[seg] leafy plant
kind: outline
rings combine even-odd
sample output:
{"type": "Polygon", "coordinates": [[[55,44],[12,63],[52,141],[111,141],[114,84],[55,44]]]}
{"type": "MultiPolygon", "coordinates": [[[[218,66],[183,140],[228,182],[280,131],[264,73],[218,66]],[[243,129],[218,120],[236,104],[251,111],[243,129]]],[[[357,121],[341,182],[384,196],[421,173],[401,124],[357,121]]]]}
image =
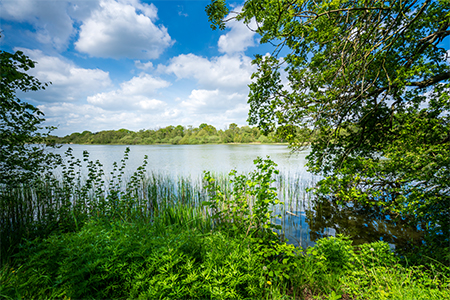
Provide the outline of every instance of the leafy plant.
{"type": "Polygon", "coordinates": [[[307,249],[307,254],[311,256],[315,263],[321,270],[323,272],[329,271],[335,274],[346,273],[354,268],[353,264],[355,259],[355,255],[353,249],[352,242],[349,237],[344,236],[330,237],[324,238],[318,240],[315,246],[307,249]]]}
{"type": "Polygon", "coordinates": [[[39,109],[32,105],[21,101],[16,95],[17,91],[27,92],[43,89],[48,86],[48,83],[42,83],[34,77],[27,74],[26,71],[35,67],[36,62],[29,59],[23,52],[19,51],[12,53],[6,51],[0,50],[0,71],[1,75],[0,94],[0,184],[11,187],[20,185],[22,183],[28,183],[45,170],[51,169],[55,156],[44,151],[44,145],[36,145],[44,142],[44,139],[53,128],[43,126],[44,119],[43,114],[39,109]],[[49,131],[45,134],[41,134],[45,129],[49,131]]]}
{"type": "Polygon", "coordinates": [[[250,240],[242,236],[231,238],[220,233],[203,234],[192,227],[188,231],[180,224],[165,227],[165,232],[156,230],[155,224],[139,222],[130,223],[119,221],[109,223],[96,221],[87,223],[78,233],[68,233],[61,235],[52,235],[48,239],[26,243],[17,258],[21,266],[1,269],[0,294],[14,298],[44,297],[49,298],[121,298],[125,297],[138,298],[201,299],[205,298],[224,299],[257,298],[262,297],[264,291],[259,287],[262,281],[258,256],[254,254],[249,244],[250,240]]]}
{"type": "Polygon", "coordinates": [[[276,188],[270,185],[274,182],[273,175],[280,173],[275,169],[276,164],[268,158],[264,160],[262,158],[258,158],[253,161],[256,166],[256,170],[247,175],[237,175],[237,171],[233,170],[229,173],[232,189],[228,194],[222,191],[220,186],[215,183],[215,179],[211,176],[210,172],[205,172],[204,176],[205,188],[208,192],[211,200],[203,202],[203,206],[207,206],[211,210],[213,219],[217,221],[215,225],[222,229],[231,229],[235,232],[244,232],[258,235],[275,234],[272,230],[282,228],[278,225],[275,225],[272,221],[271,206],[277,205],[281,203],[277,197],[276,188]]]}

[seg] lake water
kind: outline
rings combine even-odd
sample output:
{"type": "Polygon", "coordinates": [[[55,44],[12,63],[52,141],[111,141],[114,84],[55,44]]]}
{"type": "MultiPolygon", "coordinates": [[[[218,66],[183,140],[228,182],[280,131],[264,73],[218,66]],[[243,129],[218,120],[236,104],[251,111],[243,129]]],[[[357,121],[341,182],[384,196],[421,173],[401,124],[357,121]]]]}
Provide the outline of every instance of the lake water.
{"type": "Polygon", "coordinates": [[[283,217],[279,224],[283,225],[284,233],[291,243],[305,247],[314,245],[315,241],[319,238],[340,233],[348,235],[357,243],[374,241],[382,239],[393,245],[399,246],[412,240],[420,241],[421,233],[411,228],[403,228],[401,224],[396,224],[386,219],[381,211],[353,204],[346,206],[339,205],[327,198],[317,200],[304,190],[314,185],[318,178],[307,172],[305,165],[308,150],[293,153],[286,145],[232,144],[224,145],[134,145],[130,146],[116,145],[65,145],[53,151],[63,154],[69,147],[73,149],[73,156],[82,160],[84,150],[89,151],[91,161],[99,160],[102,164],[106,175],[112,170],[113,162],[120,162],[126,148],[130,148],[129,158],[127,164],[126,173],[132,174],[142,163],[146,154],[148,158],[147,171],[175,177],[187,177],[194,181],[201,179],[203,171],[227,174],[234,168],[238,173],[249,172],[255,169],[253,162],[254,158],[269,156],[278,166],[280,173],[277,184],[279,189],[279,198],[284,202],[283,217]]]}
{"type": "Polygon", "coordinates": [[[224,145],[133,145],[129,146],[117,145],[64,145],[59,149],[53,150],[58,153],[63,154],[69,147],[73,149],[74,156],[81,159],[85,149],[89,152],[91,161],[99,160],[107,171],[111,169],[113,162],[120,162],[126,148],[130,148],[129,158],[127,164],[127,170],[134,170],[143,163],[144,156],[148,155],[148,163],[147,170],[153,172],[161,172],[169,175],[198,177],[205,171],[228,174],[233,168],[240,172],[247,172],[254,169],[253,160],[259,156],[264,158],[268,155],[277,164],[280,171],[287,174],[301,174],[306,177],[311,177],[311,174],[307,172],[305,167],[307,151],[303,151],[292,153],[286,145],[226,144],[224,145]]]}

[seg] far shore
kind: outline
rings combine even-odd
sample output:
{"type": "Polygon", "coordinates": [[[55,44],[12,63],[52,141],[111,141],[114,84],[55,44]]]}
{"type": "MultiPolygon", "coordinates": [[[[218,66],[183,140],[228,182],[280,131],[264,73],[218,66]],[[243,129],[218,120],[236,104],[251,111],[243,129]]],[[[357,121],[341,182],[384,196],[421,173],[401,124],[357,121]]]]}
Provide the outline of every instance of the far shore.
{"type": "Polygon", "coordinates": [[[58,143],[56,144],[63,145],[122,145],[126,146],[141,145],[254,145],[258,144],[263,145],[288,145],[290,144],[286,142],[284,143],[282,142],[270,143],[254,142],[246,143],[230,142],[232,143],[209,143],[189,144],[178,144],[164,143],[144,144],[126,144],[112,143],[102,144],[94,143],[96,144],[86,143],[58,143]]]}

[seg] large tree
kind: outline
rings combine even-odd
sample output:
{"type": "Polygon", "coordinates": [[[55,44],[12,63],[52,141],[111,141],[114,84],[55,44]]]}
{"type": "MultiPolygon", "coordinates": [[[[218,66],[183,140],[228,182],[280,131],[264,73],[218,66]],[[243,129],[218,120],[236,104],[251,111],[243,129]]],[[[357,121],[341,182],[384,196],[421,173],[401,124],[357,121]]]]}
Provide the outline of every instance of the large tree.
{"type": "Polygon", "coordinates": [[[0,184],[15,185],[28,181],[48,167],[50,161],[51,155],[44,152],[44,147],[37,144],[45,142],[43,137],[47,135],[47,129],[42,124],[44,120],[42,112],[36,107],[17,98],[16,92],[21,91],[25,92],[34,91],[45,88],[48,85],[25,73],[36,64],[20,51],[14,53],[10,53],[6,51],[0,50],[0,73],[1,77],[0,96],[0,184]]]}
{"type": "Polygon", "coordinates": [[[261,37],[261,42],[274,44],[272,55],[257,55],[254,60],[257,68],[250,86],[249,102],[250,106],[249,123],[257,125],[266,132],[277,131],[295,147],[310,145],[309,170],[324,177],[318,184],[317,193],[341,201],[356,201],[381,207],[390,217],[406,220],[413,226],[421,222],[428,225],[436,247],[448,247],[450,232],[450,102],[449,98],[450,78],[450,50],[441,45],[449,42],[450,28],[450,2],[446,0],[406,0],[402,1],[354,0],[247,0],[240,11],[230,13],[225,0],[214,0],[206,9],[213,28],[223,29],[228,18],[242,20],[248,24],[254,19],[257,25],[253,28],[261,37]]]}

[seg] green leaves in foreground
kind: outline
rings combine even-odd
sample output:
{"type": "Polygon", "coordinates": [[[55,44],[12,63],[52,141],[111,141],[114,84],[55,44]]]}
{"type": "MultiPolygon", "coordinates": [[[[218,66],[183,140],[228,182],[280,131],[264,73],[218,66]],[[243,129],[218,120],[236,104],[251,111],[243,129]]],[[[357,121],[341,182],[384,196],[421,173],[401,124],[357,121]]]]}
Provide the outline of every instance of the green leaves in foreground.
{"type": "MultiPolygon", "coordinates": [[[[398,222],[406,222],[408,226],[426,228],[426,237],[422,249],[414,249],[418,254],[415,260],[425,259],[425,255],[448,264],[450,249],[450,179],[450,76],[448,44],[450,37],[450,0],[404,1],[320,0],[284,1],[262,0],[246,0],[232,18],[255,24],[251,28],[261,36],[260,42],[274,45],[272,54],[256,54],[253,63],[256,67],[249,89],[249,125],[256,125],[265,133],[275,132],[295,148],[309,146],[311,151],[307,158],[309,171],[325,178],[317,183],[316,195],[331,198],[342,203],[347,202],[382,207],[387,217],[398,222]]],[[[233,1],[213,1],[207,10],[212,27],[223,26],[223,12],[233,1]]]]}
{"type": "Polygon", "coordinates": [[[104,299],[108,298],[181,299],[226,299],[259,298],[263,292],[260,287],[261,274],[257,257],[248,246],[248,242],[239,238],[234,239],[226,238],[219,233],[205,235],[195,231],[183,231],[168,226],[165,233],[155,232],[152,224],[134,224],[118,222],[106,224],[92,222],[84,226],[80,232],[53,236],[43,241],[36,241],[28,244],[23,248],[17,261],[22,263],[11,268],[5,267],[0,280],[0,295],[8,295],[12,298],[47,298],[104,299]]]}
{"type": "Polygon", "coordinates": [[[352,299],[446,299],[450,297],[450,270],[440,265],[426,267],[402,267],[385,242],[377,242],[354,247],[346,237],[330,237],[319,240],[316,246],[308,249],[305,253],[291,245],[260,241],[241,235],[233,238],[218,232],[201,233],[194,228],[167,226],[165,231],[156,230],[154,224],[117,222],[111,223],[89,222],[78,232],[52,236],[47,239],[26,243],[13,265],[0,268],[0,296],[7,299],[50,299],[54,298],[91,299],[285,299],[299,298],[339,299],[345,295],[352,299]]]}
{"type": "Polygon", "coordinates": [[[245,174],[237,175],[236,170],[232,170],[229,174],[231,187],[231,191],[223,191],[212,176],[210,172],[205,172],[204,178],[205,188],[208,192],[211,200],[203,203],[203,205],[209,208],[218,228],[225,230],[239,232],[251,233],[257,236],[274,235],[273,229],[280,229],[281,227],[273,223],[272,218],[272,207],[281,203],[277,197],[276,188],[271,185],[276,180],[272,177],[280,172],[274,168],[278,165],[268,158],[264,160],[259,157],[253,161],[256,166],[256,170],[246,175],[245,174]]]}

